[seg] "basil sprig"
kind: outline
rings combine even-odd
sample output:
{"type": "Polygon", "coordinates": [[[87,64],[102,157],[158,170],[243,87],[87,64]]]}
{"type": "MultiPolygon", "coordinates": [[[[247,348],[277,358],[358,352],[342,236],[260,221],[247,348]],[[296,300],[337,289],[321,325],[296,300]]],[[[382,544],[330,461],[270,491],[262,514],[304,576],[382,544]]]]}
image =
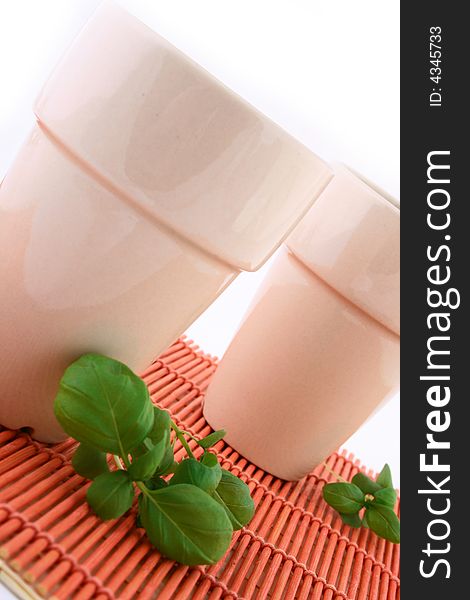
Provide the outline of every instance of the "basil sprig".
{"type": "Polygon", "coordinates": [[[234,531],[248,524],[254,513],[254,505],[248,486],[240,479],[221,467],[216,456],[208,450],[226,434],[223,430],[214,432],[200,440],[178,427],[167,412],[153,405],[145,383],[127,367],[114,359],[95,354],[88,354],[81,357],[67,368],[62,378],[54,406],[55,415],[65,432],[80,442],[72,458],[72,464],[77,473],[93,481],[87,491],[87,501],[94,512],[104,520],[118,518],[130,508],[134,500],[136,487],[139,494],[138,499],[136,525],[144,528],[151,543],[164,555],[186,565],[213,564],[223,556],[228,548],[234,531]],[[179,463],[174,461],[174,443],[177,438],[181,443],[189,456],[179,463]],[[195,458],[186,438],[195,440],[204,451],[200,459],[195,458]],[[109,470],[108,454],[112,456],[118,470],[109,470]]]}
{"type": "Polygon", "coordinates": [[[393,485],[390,467],[386,464],[375,481],[363,473],[358,473],[352,478],[351,483],[346,482],[328,483],[323,486],[323,497],[330,506],[339,512],[343,522],[351,527],[358,528],[362,526],[368,527],[379,536],[395,543],[400,543],[400,522],[394,511],[397,496],[393,485]],[[358,514],[363,511],[362,516],[358,514]]]}

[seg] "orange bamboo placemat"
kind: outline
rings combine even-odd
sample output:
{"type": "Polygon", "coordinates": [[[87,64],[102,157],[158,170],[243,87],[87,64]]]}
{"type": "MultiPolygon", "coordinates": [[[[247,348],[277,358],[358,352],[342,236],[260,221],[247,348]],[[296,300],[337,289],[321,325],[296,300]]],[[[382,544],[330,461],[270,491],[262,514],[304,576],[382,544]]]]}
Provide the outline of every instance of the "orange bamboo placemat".
{"type": "MultiPolygon", "coordinates": [[[[385,541],[366,529],[349,529],[321,498],[321,488],[332,477],[322,465],[300,482],[285,482],[270,475],[249,462],[222,441],[215,448],[223,467],[242,477],[249,485],[257,508],[255,516],[248,527],[235,533],[231,547],[224,558],[215,566],[190,568],[165,559],[148,543],[143,530],[136,528],[133,510],[115,521],[101,522],[89,509],[84,499],[88,482],[74,472],[70,462],[75,445],[72,440],[50,446],[33,441],[26,433],[3,429],[0,433],[0,559],[0,575],[20,596],[78,600],[217,599],[221,598],[291,600],[322,599],[395,600],[399,598],[399,546],[385,541]]],[[[182,339],[171,346],[143,374],[154,402],[171,412],[175,421],[199,437],[211,431],[201,414],[203,394],[216,368],[216,360],[200,351],[195,345],[182,339]]],[[[351,455],[334,453],[327,461],[329,467],[348,479],[362,467],[351,455]]],[[[178,459],[184,451],[176,445],[178,459]]]]}

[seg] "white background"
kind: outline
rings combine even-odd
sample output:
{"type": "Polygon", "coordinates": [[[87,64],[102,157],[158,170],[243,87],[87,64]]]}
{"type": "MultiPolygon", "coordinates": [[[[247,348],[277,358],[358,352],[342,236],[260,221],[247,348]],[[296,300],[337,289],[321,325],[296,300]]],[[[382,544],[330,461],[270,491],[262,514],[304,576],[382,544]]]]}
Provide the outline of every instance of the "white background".
{"type": "MultiPolygon", "coordinates": [[[[125,6],[324,158],[346,162],[396,197],[399,189],[399,2],[389,0],[217,0],[119,0],[125,6]]],[[[0,0],[0,180],[33,122],[31,104],[41,85],[64,50],[98,4],[100,0],[0,0]]],[[[221,356],[234,332],[265,270],[258,273],[243,274],[190,329],[189,333],[207,352],[221,356]]],[[[354,435],[346,446],[372,468],[379,469],[386,460],[391,464],[395,479],[399,484],[399,398],[394,398],[354,435]]]]}

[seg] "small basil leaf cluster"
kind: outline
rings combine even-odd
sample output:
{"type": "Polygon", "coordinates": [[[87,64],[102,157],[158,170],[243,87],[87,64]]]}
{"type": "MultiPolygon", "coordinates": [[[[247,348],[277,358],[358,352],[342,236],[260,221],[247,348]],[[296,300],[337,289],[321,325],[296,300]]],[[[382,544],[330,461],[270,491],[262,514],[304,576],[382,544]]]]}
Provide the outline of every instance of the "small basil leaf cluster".
{"type": "Polygon", "coordinates": [[[389,467],[386,463],[375,482],[363,473],[358,473],[352,478],[351,483],[343,482],[325,484],[323,491],[323,497],[327,503],[339,513],[344,523],[355,528],[363,526],[368,527],[379,536],[395,543],[400,543],[400,522],[394,511],[396,500],[396,492],[393,486],[391,472],[389,467]],[[358,514],[363,510],[362,516],[358,514]]]}
{"type": "Polygon", "coordinates": [[[162,554],[185,565],[213,564],[223,556],[230,543],[233,531],[247,525],[254,513],[254,504],[248,487],[244,482],[221,467],[216,456],[208,450],[226,434],[223,430],[214,432],[202,439],[197,439],[189,433],[178,428],[167,412],[153,405],[145,383],[127,367],[118,361],[96,354],[86,354],[70,365],[63,375],[54,405],[55,414],[64,431],[80,443],[72,458],[73,467],[81,476],[94,480],[87,491],[87,501],[95,513],[104,520],[118,518],[132,506],[136,487],[139,491],[137,525],[145,528],[148,538],[162,554]],[[189,457],[177,463],[174,457],[174,445],[178,438],[189,457]],[[204,451],[200,459],[196,459],[188,443],[188,437],[194,440],[204,451]],[[109,470],[108,454],[112,456],[118,470],[109,470]]]}

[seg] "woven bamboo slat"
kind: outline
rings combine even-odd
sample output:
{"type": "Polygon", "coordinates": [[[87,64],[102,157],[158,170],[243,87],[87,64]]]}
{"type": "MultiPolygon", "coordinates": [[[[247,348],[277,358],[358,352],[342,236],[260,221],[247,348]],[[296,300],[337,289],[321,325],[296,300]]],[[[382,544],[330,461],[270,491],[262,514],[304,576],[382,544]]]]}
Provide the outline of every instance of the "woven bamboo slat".
{"type": "MultiPolygon", "coordinates": [[[[236,533],[225,557],[214,566],[189,568],[163,558],[148,542],[142,529],[136,529],[134,508],[117,521],[101,522],[89,509],[84,499],[89,483],[73,471],[70,460],[76,444],[71,440],[50,446],[33,441],[26,433],[4,429],[0,433],[0,579],[21,597],[84,600],[169,600],[268,599],[277,600],[398,600],[400,588],[399,573],[399,546],[384,541],[367,529],[352,529],[342,524],[337,514],[326,505],[321,496],[322,484],[335,479],[323,465],[299,482],[286,482],[272,476],[249,462],[222,441],[215,446],[221,465],[247,482],[254,498],[257,512],[249,526],[236,533]]],[[[212,431],[202,416],[202,396],[217,366],[216,359],[203,353],[191,342],[181,339],[160,356],[143,374],[154,402],[171,412],[175,421],[197,436],[203,436],[212,431]]],[[[345,452],[332,454],[326,462],[329,468],[348,479],[362,467],[358,460],[345,452]]],[[[177,458],[185,454],[180,445],[175,445],[177,458]]],[[[190,441],[191,448],[198,454],[197,446],[190,441]]]]}

